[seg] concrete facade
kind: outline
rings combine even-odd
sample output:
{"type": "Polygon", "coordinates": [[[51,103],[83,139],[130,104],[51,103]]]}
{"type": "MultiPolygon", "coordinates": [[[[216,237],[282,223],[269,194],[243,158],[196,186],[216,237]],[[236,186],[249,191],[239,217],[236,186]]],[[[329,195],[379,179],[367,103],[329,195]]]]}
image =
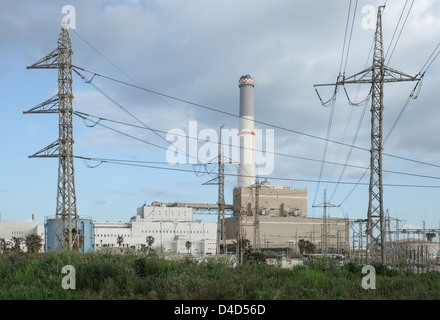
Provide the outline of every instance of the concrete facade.
{"type": "Polygon", "coordinates": [[[147,237],[152,236],[154,240],[152,247],[156,252],[163,253],[189,253],[197,255],[212,254],[216,254],[216,245],[217,241],[216,237],[217,223],[205,223],[199,220],[193,220],[193,209],[182,206],[178,204],[167,204],[155,202],[150,206],[143,206],[137,209],[137,215],[131,218],[128,223],[102,222],[95,222],[95,249],[114,247],[118,247],[126,248],[133,247],[138,251],[147,245],[147,237]],[[123,241],[120,247],[118,243],[118,236],[122,236],[123,241]],[[192,243],[189,249],[185,246],[188,241],[192,243]]]}
{"type": "MultiPolygon", "coordinates": [[[[254,242],[255,216],[243,216],[240,224],[240,217],[237,216],[225,219],[226,237],[229,243],[235,241],[239,238],[241,225],[241,235],[250,241],[251,244],[254,248],[259,246],[262,249],[274,249],[289,248],[291,252],[299,252],[298,243],[301,240],[306,240],[314,244],[317,250],[321,250],[323,235],[323,219],[319,218],[287,217],[269,217],[260,215],[258,219],[260,239],[259,244],[254,242]]],[[[348,219],[338,218],[329,218],[327,221],[327,252],[348,252],[349,248],[349,224],[348,219]]]]}
{"type": "MultiPolygon", "coordinates": [[[[259,198],[258,203],[260,215],[281,217],[284,216],[294,216],[307,217],[307,189],[291,189],[287,187],[271,185],[269,182],[262,182],[258,192],[259,198]]],[[[241,187],[233,189],[233,199],[234,213],[242,212],[246,215],[252,214],[251,210],[254,210],[256,199],[256,187],[241,187]]]]}
{"type": "Polygon", "coordinates": [[[277,249],[286,248],[293,252],[298,252],[298,241],[306,240],[314,244],[317,250],[322,250],[322,242],[326,251],[340,252],[349,250],[349,219],[337,218],[328,218],[325,229],[322,218],[307,218],[307,189],[291,189],[287,187],[273,185],[264,181],[258,190],[258,220],[255,215],[256,198],[257,194],[255,186],[246,188],[234,188],[233,195],[234,216],[229,218],[225,219],[226,238],[228,243],[236,242],[240,236],[248,239],[253,247],[264,249],[277,249]],[[326,228],[325,242],[323,233],[326,228]]]}
{"type": "Polygon", "coordinates": [[[40,235],[44,240],[45,234],[44,225],[38,225],[37,221],[32,220],[30,221],[19,222],[13,221],[0,221],[0,239],[4,239],[12,245],[14,244],[13,238],[22,238],[20,249],[26,253],[27,249],[24,240],[26,236],[32,234],[36,234],[40,235]]]}

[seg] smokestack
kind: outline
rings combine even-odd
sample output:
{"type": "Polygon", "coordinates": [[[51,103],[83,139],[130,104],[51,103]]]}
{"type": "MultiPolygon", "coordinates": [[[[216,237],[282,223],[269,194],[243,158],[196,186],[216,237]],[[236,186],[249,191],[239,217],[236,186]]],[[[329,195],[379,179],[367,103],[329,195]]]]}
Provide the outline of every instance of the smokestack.
{"type": "Polygon", "coordinates": [[[254,129],[254,102],[253,97],[254,81],[249,75],[241,76],[239,82],[240,94],[239,117],[240,115],[239,124],[240,156],[240,161],[238,169],[238,187],[249,187],[255,183],[255,142],[254,138],[255,134],[254,129]]]}

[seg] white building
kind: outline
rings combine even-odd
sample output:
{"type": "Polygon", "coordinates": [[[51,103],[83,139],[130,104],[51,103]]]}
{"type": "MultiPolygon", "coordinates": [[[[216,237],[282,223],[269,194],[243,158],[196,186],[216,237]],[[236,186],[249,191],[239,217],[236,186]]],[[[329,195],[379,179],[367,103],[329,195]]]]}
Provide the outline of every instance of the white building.
{"type": "Polygon", "coordinates": [[[138,250],[147,245],[147,237],[151,236],[155,238],[151,247],[158,252],[163,253],[190,253],[195,255],[216,254],[217,230],[217,223],[205,223],[199,220],[193,220],[193,209],[179,203],[168,204],[153,202],[151,206],[144,205],[137,209],[137,215],[131,218],[128,223],[102,222],[95,222],[95,249],[105,247],[119,247],[118,241],[118,237],[122,236],[123,241],[120,247],[133,247],[138,250]],[[191,244],[190,249],[186,248],[188,240],[191,244]]]}
{"type": "MultiPolygon", "coordinates": [[[[5,239],[5,241],[10,243],[9,247],[12,247],[14,244],[14,238],[21,238],[22,240],[20,244],[20,249],[26,252],[27,250],[24,240],[27,235],[34,234],[39,234],[44,240],[44,233],[45,233],[43,225],[38,225],[37,221],[32,220],[30,221],[19,222],[13,221],[0,221],[0,239],[5,239]]],[[[0,252],[2,250],[0,246],[0,252]]]]}

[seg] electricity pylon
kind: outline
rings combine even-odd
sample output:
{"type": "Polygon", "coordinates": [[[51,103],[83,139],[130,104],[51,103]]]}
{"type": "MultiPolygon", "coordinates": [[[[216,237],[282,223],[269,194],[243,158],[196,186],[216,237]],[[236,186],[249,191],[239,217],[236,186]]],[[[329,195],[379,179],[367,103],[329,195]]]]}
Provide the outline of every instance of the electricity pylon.
{"type": "Polygon", "coordinates": [[[323,207],[323,216],[322,237],[321,252],[323,255],[327,254],[328,248],[328,241],[327,241],[329,236],[328,231],[327,208],[330,207],[339,207],[339,206],[331,204],[327,202],[326,193],[326,189],[324,189],[324,196],[323,203],[318,205],[314,205],[311,207],[323,207]]]}
{"type": "Polygon", "coordinates": [[[369,264],[372,254],[374,260],[378,260],[379,256],[382,263],[386,263],[385,248],[385,243],[386,225],[384,220],[383,199],[382,166],[382,160],[383,138],[382,134],[383,114],[383,99],[384,93],[383,88],[385,83],[407,81],[418,81],[424,76],[420,73],[415,76],[411,76],[384,65],[383,39],[382,28],[382,13],[385,6],[380,6],[377,13],[376,28],[374,39],[374,53],[372,66],[347,78],[343,75],[342,79],[333,84],[320,84],[315,86],[320,86],[371,83],[371,95],[372,99],[371,112],[371,133],[369,199],[367,218],[367,236],[366,263],[369,264]]]}
{"type": "Polygon", "coordinates": [[[73,127],[72,123],[73,113],[72,100],[73,102],[72,85],[72,48],[67,25],[63,24],[59,36],[57,49],[27,68],[28,69],[58,69],[58,92],[56,96],[23,113],[57,113],[59,117],[59,137],[56,141],[29,157],[58,157],[59,161],[56,216],[55,237],[55,249],[79,250],[79,237],[77,207],[75,189],[73,154],[73,127]]]}
{"type": "Polygon", "coordinates": [[[226,234],[225,223],[225,209],[224,186],[224,167],[223,144],[222,133],[223,125],[220,128],[220,137],[218,145],[218,154],[217,159],[218,169],[218,173],[217,177],[208,181],[202,184],[207,185],[218,185],[218,198],[217,202],[218,208],[217,233],[217,251],[220,255],[222,245],[223,253],[227,254],[226,234]]]}
{"type": "Polygon", "coordinates": [[[253,242],[254,248],[257,252],[261,250],[260,239],[260,220],[259,216],[260,214],[259,201],[261,184],[258,179],[258,175],[256,178],[256,183],[250,187],[252,188],[250,189],[255,188],[255,202],[254,223],[254,237],[253,242]]]}

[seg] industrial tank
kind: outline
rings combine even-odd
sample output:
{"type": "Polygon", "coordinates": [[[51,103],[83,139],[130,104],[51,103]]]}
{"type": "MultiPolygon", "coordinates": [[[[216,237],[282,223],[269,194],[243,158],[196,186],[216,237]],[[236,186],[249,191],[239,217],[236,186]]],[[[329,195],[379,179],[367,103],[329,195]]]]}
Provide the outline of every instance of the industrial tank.
{"type": "MultiPolygon", "coordinates": [[[[90,217],[80,217],[78,220],[78,226],[79,232],[82,237],[83,241],[81,241],[80,252],[89,252],[94,251],[94,245],[95,241],[94,232],[94,223],[90,217]]],[[[45,219],[45,243],[44,247],[46,252],[57,250],[61,250],[61,246],[56,246],[56,236],[55,232],[56,226],[56,221],[55,217],[50,217],[45,219]]]]}

